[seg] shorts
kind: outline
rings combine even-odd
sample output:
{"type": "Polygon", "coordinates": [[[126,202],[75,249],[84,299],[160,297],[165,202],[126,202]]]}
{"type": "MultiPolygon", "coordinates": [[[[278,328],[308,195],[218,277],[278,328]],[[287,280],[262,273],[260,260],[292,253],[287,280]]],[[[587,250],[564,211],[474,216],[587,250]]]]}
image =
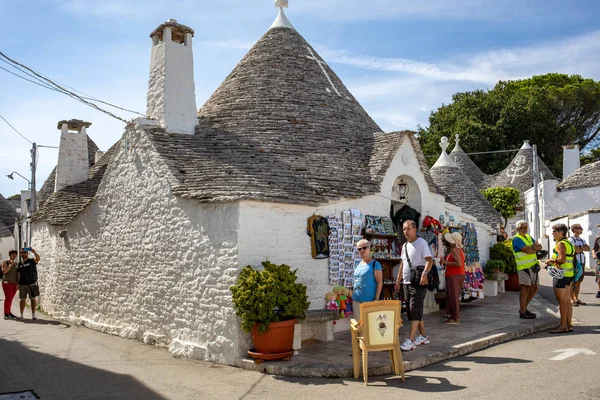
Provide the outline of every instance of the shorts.
{"type": "Polygon", "coordinates": [[[423,318],[423,311],[424,301],[427,289],[427,286],[420,286],[416,287],[409,284],[404,284],[404,293],[406,302],[407,310],[407,314],[409,321],[421,321],[423,318]]]}
{"type": "Polygon", "coordinates": [[[569,286],[573,280],[573,277],[564,277],[559,279],[557,278],[553,278],[553,287],[556,288],[565,288],[569,286]]]}
{"type": "Polygon", "coordinates": [[[29,294],[29,300],[35,299],[36,296],[33,296],[32,290],[31,292],[32,287],[36,287],[38,295],[39,295],[39,289],[37,283],[30,285],[19,285],[19,297],[21,300],[25,300],[29,294]]]}
{"type": "Polygon", "coordinates": [[[595,281],[596,283],[600,283],[600,260],[597,261],[596,270],[596,274],[595,281]]]}
{"type": "Polygon", "coordinates": [[[519,279],[519,283],[520,285],[529,286],[537,286],[539,283],[539,273],[534,271],[530,268],[526,269],[517,271],[519,279]]]}

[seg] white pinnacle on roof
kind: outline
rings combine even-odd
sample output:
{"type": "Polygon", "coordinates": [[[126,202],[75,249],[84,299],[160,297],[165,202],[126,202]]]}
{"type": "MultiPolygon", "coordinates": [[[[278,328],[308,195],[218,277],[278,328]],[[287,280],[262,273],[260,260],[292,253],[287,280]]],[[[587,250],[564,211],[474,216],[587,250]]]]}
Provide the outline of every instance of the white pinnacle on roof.
{"type": "Polygon", "coordinates": [[[524,140],[524,142],[521,148],[522,149],[532,149],[531,145],[529,144],[529,140],[524,140]]]}
{"type": "Polygon", "coordinates": [[[446,152],[447,148],[449,145],[448,138],[445,136],[443,136],[439,144],[442,149],[442,154],[441,152],[440,156],[432,168],[437,167],[441,167],[445,166],[452,167],[456,167],[456,165],[446,152]]]}
{"type": "Polygon", "coordinates": [[[295,29],[286,16],[282,8],[288,8],[288,0],[275,0],[275,7],[279,8],[279,12],[277,17],[273,23],[269,28],[269,29],[278,27],[282,27],[286,28],[295,29]]]}

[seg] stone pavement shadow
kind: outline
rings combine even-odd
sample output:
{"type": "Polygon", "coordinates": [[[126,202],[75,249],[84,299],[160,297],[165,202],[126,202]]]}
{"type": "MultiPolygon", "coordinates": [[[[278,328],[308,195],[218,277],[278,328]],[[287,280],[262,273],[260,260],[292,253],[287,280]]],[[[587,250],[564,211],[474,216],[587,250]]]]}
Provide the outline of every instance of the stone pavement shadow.
{"type": "MultiPolygon", "coordinates": [[[[368,387],[384,387],[404,389],[427,393],[438,393],[459,391],[467,387],[452,384],[448,379],[439,377],[413,376],[407,373],[405,382],[402,381],[400,376],[392,375],[385,375],[369,376],[368,383],[368,387]]],[[[349,378],[308,378],[290,377],[274,375],[273,379],[296,384],[313,386],[338,384],[339,385],[348,386],[348,381],[352,381],[363,385],[362,374],[359,379],[349,378]]]]}
{"type": "Polygon", "coordinates": [[[67,329],[71,327],[71,325],[57,320],[48,320],[37,317],[39,318],[36,320],[26,319],[20,320],[16,320],[17,323],[31,324],[36,325],[49,325],[58,326],[62,329],[67,329]]]}
{"type": "MultiPolygon", "coordinates": [[[[504,357],[484,357],[471,355],[469,356],[464,356],[453,359],[449,362],[455,363],[460,362],[472,362],[478,364],[487,364],[491,365],[508,364],[512,364],[531,363],[534,361],[523,359],[504,357]]],[[[460,367],[453,365],[448,365],[448,361],[445,361],[425,367],[421,371],[444,372],[462,372],[471,370],[467,367],[460,367]]]]}
{"type": "Polygon", "coordinates": [[[166,399],[130,376],[92,367],[49,354],[34,351],[17,341],[11,341],[0,338],[0,372],[1,392],[11,392],[32,389],[43,399],[128,399],[161,400],[166,399]]]}

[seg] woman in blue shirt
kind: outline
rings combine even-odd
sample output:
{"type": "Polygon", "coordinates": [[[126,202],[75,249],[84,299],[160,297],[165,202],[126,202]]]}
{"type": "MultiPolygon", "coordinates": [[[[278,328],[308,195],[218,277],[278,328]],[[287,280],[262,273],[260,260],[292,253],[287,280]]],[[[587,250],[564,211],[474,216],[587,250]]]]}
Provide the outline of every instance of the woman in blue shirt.
{"type": "Polygon", "coordinates": [[[353,302],[353,315],[357,322],[360,318],[360,303],[374,301],[379,299],[383,285],[382,267],[380,263],[372,259],[370,244],[368,240],[362,239],[357,244],[357,248],[362,260],[356,267],[354,271],[353,302]]]}

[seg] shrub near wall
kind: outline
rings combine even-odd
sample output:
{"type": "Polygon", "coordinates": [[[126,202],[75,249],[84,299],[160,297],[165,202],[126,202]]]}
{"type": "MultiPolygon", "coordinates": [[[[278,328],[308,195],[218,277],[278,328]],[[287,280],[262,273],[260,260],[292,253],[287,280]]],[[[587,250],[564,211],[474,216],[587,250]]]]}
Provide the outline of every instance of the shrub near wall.
{"type": "Polygon", "coordinates": [[[490,260],[499,260],[505,262],[505,273],[516,273],[516,263],[514,255],[512,248],[512,241],[506,239],[506,241],[495,243],[490,249],[490,260]]]}

